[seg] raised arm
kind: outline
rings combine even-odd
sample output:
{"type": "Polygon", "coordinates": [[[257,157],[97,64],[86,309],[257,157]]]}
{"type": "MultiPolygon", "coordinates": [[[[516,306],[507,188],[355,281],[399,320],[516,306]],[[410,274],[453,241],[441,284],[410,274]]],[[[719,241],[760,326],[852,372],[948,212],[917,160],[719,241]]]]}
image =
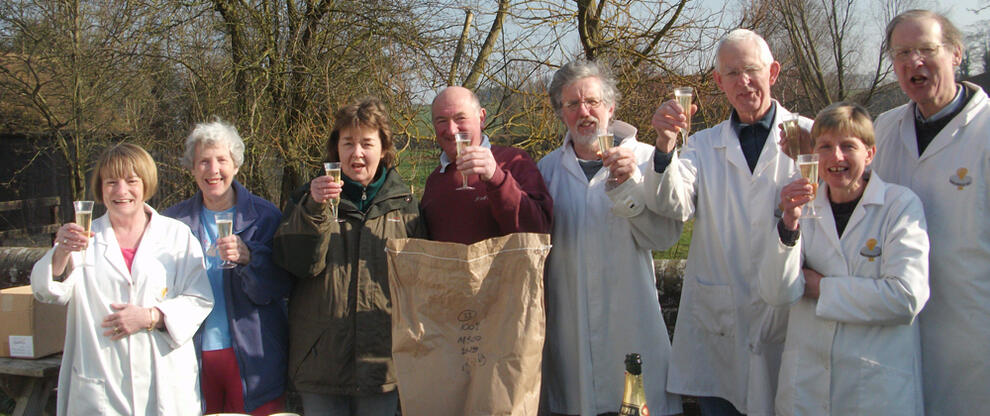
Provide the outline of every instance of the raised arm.
{"type": "Polygon", "coordinates": [[[627,151],[633,159],[632,171],[628,179],[606,192],[613,203],[611,212],[618,217],[626,218],[629,222],[633,238],[637,245],[644,249],[657,250],[665,250],[677,242],[682,232],[683,222],[672,218],[662,216],[646,208],[645,196],[650,194],[643,189],[646,185],[642,171],[652,168],[651,150],[645,146],[634,149],[623,146],[618,148],[614,148],[609,152],[627,151]],[[636,158],[640,163],[636,164],[636,158]]]}
{"type": "Polygon", "coordinates": [[[522,232],[550,233],[552,225],[552,198],[535,163],[525,152],[517,149],[506,149],[507,156],[501,161],[491,180],[487,182],[487,194],[491,201],[492,214],[503,233],[522,232]]]}
{"type": "Polygon", "coordinates": [[[295,192],[284,212],[281,223],[274,235],[272,259],[276,265],[280,266],[294,276],[301,278],[308,278],[320,275],[326,269],[326,255],[331,237],[338,224],[330,218],[329,204],[316,202],[310,195],[308,188],[295,192]]]}

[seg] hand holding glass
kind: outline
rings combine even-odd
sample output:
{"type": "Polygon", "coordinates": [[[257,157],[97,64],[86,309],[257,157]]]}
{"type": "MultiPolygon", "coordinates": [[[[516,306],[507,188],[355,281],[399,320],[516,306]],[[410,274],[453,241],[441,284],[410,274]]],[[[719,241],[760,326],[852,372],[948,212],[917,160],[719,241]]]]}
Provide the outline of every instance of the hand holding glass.
{"type": "MultiPolygon", "coordinates": [[[[218,231],[217,238],[218,240],[232,235],[233,213],[231,212],[220,212],[214,214],[218,231]]],[[[228,260],[224,260],[222,253],[221,254],[218,249],[218,257],[223,261],[217,268],[226,269],[234,268],[236,265],[228,260]]]]}
{"type": "MultiPolygon", "coordinates": [[[[87,242],[90,235],[94,203],[93,201],[74,201],[73,204],[75,215],[75,223],[84,229],[84,234],[87,240],[87,242]]],[[[81,250],[85,252],[85,249],[81,250]]]]}
{"type": "MultiPolygon", "coordinates": [[[[341,175],[340,162],[324,162],[324,167],[326,175],[331,177],[334,183],[341,183],[341,175]]],[[[338,217],[338,208],[340,199],[339,196],[330,199],[332,216],[336,220],[338,217]]]]}
{"type": "Polygon", "coordinates": [[[802,210],[801,218],[818,218],[814,210],[814,200],[818,187],[818,178],[819,158],[819,154],[803,154],[797,156],[797,163],[803,177],[809,180],[813,189],[812,200],[806,203],[802,210]]]}
{"type": "MultiPolygon", "coordinates": [[[[466,147],[471,145],[471,141],[470,134],[466,132],[459,132],[455,134],[455,140],[457,155],[459,158],[462,155],[466,147]]],[[[463,185],[455,189],[460,190],[472,190],[476,188],[474,188],[468,185],[468,180],[467,176],[462,173],[463,185]]]]}

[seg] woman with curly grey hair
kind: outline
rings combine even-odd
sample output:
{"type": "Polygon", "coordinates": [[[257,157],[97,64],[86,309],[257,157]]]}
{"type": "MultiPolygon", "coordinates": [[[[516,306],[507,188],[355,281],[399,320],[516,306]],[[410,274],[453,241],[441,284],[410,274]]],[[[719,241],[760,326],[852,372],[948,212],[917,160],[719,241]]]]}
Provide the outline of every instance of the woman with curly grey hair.
{"type": "Polygon", "coordinates": [[[218,120],[197,124],[186,140],[182,164],[189,169],[199,189],[194,196],[168,209],[164,213],[188,225],[207,253],[207,273],[217,303],[196,335],[196,344],[202,366],[201,383],[206,413],[237,412],[265,415],[281,411],[284,406],[287,340],[287,320],[284,304],[292,285],[285,272],[271,261],[272,239],[282,215],[273,203],[253,194],[234,179],[244,160],[244,143],[234,127],[218,120]],[[232,218],[232,233],[226,237],[220,234],[218,217],[225,214],[232,218]]]}

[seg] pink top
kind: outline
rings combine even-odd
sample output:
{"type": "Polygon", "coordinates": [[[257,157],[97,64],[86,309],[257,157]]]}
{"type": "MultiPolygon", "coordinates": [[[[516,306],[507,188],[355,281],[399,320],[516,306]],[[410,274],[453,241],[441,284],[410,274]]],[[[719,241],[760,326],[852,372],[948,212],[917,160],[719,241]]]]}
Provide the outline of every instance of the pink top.
{"type": "Polygon", "coordinates": [[[132,263],[136,252],[137,248],[130,249],[120,248],[129,272],[131,269],[132,263]]]}

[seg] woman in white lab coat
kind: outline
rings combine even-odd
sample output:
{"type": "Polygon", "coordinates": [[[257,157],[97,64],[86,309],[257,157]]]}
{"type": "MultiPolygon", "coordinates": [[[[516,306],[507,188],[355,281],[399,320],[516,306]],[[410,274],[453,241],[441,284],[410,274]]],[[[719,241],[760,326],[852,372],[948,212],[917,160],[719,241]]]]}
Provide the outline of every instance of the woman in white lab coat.
{"type": "Polygon", "coordinates": [[[66,338],[58,386],[57,415],[193,415],[201,413],[197,363],[192,337],[212,307],[213,299],[203,263],[202,249],[186,225],[161,215],[145,203],[156,191],[158,174],[151,156],[137,145],[124,143],[112,147],[103,153],[92,174],[91,187],[95,195],[107,208],[107,214],[92,222],[92,233],[86,233],[80,224],[67,223],[58,230],[54,247],[34,266],[31,277],[32,288],[36,297],[43,302],[68,304],[66,338]]]}
{"type": "Polygon", "coordinates": [[[929,247],[923,208],[918,196],[905,187],[883,182],[879,176],[866,171],[875,153],[873,129],[868,112],[856,104],[836,103],[819,112],[812,130],[815,152],[820,156],[819,173],[824,182],[812,203],[819,218],[800,218],[803,204],[812,200],[813,184],[802,178],[784,187],[781,192],[782,216],[761,267],[760,294],[771,305],[791,305],[775,409],[781,415],[922,415],[920,334],[916,317],[928,299],[928,261],[929,247]]]}

